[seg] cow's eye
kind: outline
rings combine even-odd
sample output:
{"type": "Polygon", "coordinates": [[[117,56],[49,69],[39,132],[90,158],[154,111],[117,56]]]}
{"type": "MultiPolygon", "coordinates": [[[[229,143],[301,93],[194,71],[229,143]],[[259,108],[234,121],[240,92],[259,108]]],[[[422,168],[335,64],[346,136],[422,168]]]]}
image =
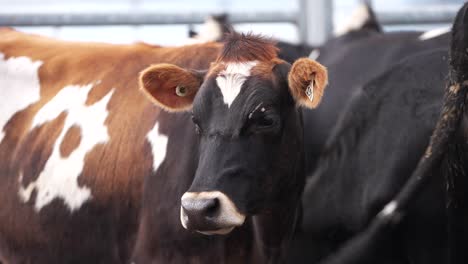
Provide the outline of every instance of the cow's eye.
{"type": "Polygon", "coordinates": [[[278,126],[279,122],[279,118],[277,115],[270,113],[259,113],[257,114],[252,116],[250,120],[249,130],[254,133],[258,132],[262,132],[275,131],[278,126]]]}
{"type": "Polygon", "coordinates": [[[255,119],[255,124],[259,127],[269,127],[274,125],[275,123],[275,119],[270,116],[264,115],[255,119]]]}

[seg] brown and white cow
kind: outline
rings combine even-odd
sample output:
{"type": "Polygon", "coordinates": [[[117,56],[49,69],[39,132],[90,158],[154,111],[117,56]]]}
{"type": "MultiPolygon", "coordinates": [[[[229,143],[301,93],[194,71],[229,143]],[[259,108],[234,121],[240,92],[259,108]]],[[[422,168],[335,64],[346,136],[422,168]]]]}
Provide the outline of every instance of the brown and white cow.
{"type": "Polygon", "coordinates": [[[224,45],[211,43],[172,48],[164,48],[141,44],[120,46],[107,44],[62,42],[5,29],[0,33],[0,263],[212,263],[279,262],[283,258],[289,236],[293,229],[304,181],[303,167],[302,122],[299,106],[314,107],[318,104],[327,81],[325,68],[312,60],[302,59],[291,65],[277,58],[277,49],[267,40],[256,36],[232,34],[224,45]]]}

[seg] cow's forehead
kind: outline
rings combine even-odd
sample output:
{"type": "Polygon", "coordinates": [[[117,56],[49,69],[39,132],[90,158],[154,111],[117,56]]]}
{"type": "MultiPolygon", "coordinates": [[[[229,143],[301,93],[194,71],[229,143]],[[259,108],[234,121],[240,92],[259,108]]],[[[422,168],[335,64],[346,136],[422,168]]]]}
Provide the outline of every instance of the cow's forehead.
{"type": "Polygon", "coordinates": [[[252,59],[254,60],[230,61],[221,61],[213,63],[212,64],[208,73],[207,78],[215,78],[220,75],[231,74],[236,74],[254,76],[259,76],[264,78],[268,78],[272,75],[273,69],[278,64],[284,63],[284,61],[280,59],[274,59],[267,61],[258,60],[252,59]]]}
{"type": "Polygon", "coordinates": [[[277,57],[277,49],[273,42],[265,38],[251,35],[233,34],[228,36],[223,48],[217,59],[212,63],[206,76],[201,90],[197,95],[193,107],[194,112],[210,114],[205,116],[213,116],[213,112],[219,115],[225,115],[227,110],[231,115],[235,114],[230,112],[240,113],[240,115],[253,104],[258,104],[258,102],[269,97],[269,99],[277,93],[273,91],[280,75],[275,74],[275,66],[286,62],[277,57]]]}
{"type": "MultiPolygon", "coordinates": [[[[222,62],[213,65],[205,81],[205,84],[198,103],[204,104],[214,100],[221,99],[224,104],[229,110],[236,100],[240,100],[245,101],[246,98],[242,99],[238,98],[244,96],[248,97],[253,93],[257,93],[259,89],[272,88],[274,83],[275,76],[273,73],[273,69],[277,62],[252,60],[253,61],[244,61],[240,62],[236,61],[222,62]]],[[[265,91],[263,91],[264,96],[266,96],[265,91]]],[[[219,102],[212,102],[217,104],[219,102]]]]}

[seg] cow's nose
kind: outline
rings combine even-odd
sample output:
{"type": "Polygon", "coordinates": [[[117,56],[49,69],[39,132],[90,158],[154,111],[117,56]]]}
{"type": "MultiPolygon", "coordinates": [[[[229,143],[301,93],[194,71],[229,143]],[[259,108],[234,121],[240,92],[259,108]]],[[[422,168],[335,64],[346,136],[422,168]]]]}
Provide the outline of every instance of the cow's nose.
{"type": "Polygon", "coordinates": [[[238,210],[232,201],[224,194],[218,191],[212,191],[210,192],[187,192],[181,197],[180,217],[182,225],[185,229],[196,231],[203,234],[227,234],[232,231],[235,227],[240,226],[244,223],[246,216],[238,211],[238,210]]]}
{"type": "Polygon", "coordinates": [[[201,227],[205,227],[215,215],[219,212],[220,204],[218,198],[184,198],[181,202],[182,208],[191,226],[201,227]]]}

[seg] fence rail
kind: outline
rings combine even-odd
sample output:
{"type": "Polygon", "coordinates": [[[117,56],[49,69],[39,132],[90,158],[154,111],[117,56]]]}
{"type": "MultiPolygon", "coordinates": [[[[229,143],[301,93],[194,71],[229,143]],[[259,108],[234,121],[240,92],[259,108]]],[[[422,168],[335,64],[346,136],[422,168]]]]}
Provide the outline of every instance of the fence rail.
{"type": "Polygon", "coordinates": [[[396,25],[419,24],[435,24],[452,23],[455,16],[461,6],[462,5],[441,5],[439,6],[424,6],[420,8],[413,7],[404,9],[392,10],[377,12],[377,17],[380,23],[384,25],[396,25]]]}
{"type": "MultiPolygon", "coordinates": [[[[197,13],[181,14],[175,13],[171,14],[167,13],[141,12],[137,12],[128,13],[99,13],[75,14],[39,13],[17,14],[0,14],[0,25],[5,26],[94,26],[99,25],[103,26],[118,25],[156,25],[179,24],[192,24],[203,23],[205,17],[210,14],[204,13],[197,13]]],[[[254,13],[230,13],[229,18],[232,23],[297,23],[296,14],[292,13],[276,12],[261,13],[256,12],[254,13]]]]}
{"type": "MultiPolygon", "coordinates": [[[[93,26],[100,25],[104,26],[109,25],[156,25],[179,24],[193,24],[202,23],[205,17],[210,14],[204,13],[191,13],[185,14],[173,13],[143,12],[138,11],[130,13],[89,13],[85,14],[61,13],[8,13],[0,14],[0,26],[93,26]]],[[[460,6],[448,6],[435,8],[425,7],[421,9],[406,9],[377,12],[377,17],[382,24],[387,25],[422,24],[451,23],[460,6]]],[[[276,12],[256,12],[254,13],[230,13],[229,18],[232,23],[291,23],[298,24],[300,15],[296,13],[276,12]]]]}

